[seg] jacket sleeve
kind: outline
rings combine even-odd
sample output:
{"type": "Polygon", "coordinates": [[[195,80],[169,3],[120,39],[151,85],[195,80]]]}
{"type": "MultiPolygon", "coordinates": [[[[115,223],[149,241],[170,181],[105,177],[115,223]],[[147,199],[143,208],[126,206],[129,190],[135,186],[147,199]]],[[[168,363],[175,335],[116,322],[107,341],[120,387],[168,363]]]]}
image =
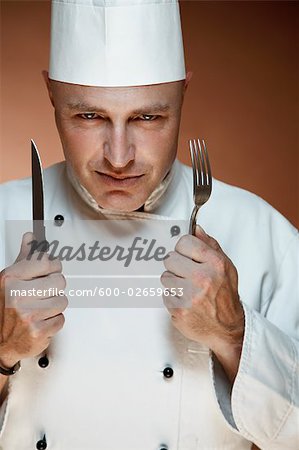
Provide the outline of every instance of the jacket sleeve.
{"type": "Polygon", "coordinates": [[[216,396],[221,410],[230,427],[235,431],[264,450],[299,449],[299,350],[298,339],[299,317],[299,292],[298,288],[299,276],[299,247],[298,232],[292,238],[280,263],[275,287],[262,314],[243,303],[245,318],[245,331],[242,352],[238,372],[232,387],[229,383],[221,366],[213,354],[210,358],[210,364],[216,396]]]}

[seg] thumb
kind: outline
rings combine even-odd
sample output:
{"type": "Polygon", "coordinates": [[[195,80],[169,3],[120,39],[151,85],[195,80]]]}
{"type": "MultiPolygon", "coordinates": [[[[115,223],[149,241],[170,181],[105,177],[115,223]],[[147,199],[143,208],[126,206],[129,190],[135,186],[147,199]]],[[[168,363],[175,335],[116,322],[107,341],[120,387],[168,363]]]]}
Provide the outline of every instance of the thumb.
{"type": "Polygon", "coordinates": [[[21,245],[20,251],[17,257],[15,262],[18,262],[26,258],[29,254],[31,249],[32,241],[36,240],[35,239],[34,236],[32,232],[28,232],[23,235],[21,245]]]}
{"type": "Polygon", "coordinates": [[[221,250],[221,248],[218,242],[212,237],[207,234],[202,227],[200,227],[197,223],[196,227],[195,236],[200,239],[212,248],[217,251],[217,250],[221,250]]]}
{"type": "Polygon", "coordinates": [[[209,237],[206,233],[204,229],[199,225],[197,223],[195,231],[195,236],[200,239],[204,241],[204,242],[208,244],[209,242],[209,237]]]}

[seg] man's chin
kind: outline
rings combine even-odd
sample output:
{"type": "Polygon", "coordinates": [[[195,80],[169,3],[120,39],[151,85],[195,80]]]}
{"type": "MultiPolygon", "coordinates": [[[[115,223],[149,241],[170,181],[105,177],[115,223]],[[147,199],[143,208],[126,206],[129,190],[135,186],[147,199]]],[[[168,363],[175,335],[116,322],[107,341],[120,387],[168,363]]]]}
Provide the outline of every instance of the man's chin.
{"type": "Polygon", "coordinates": [[[116,206],[112,205],[107,205],[105,206],[99,205],[101,208],[115,211],[120,212],[129,213],[143,208],[143,205],[142,205],[135,207],[127,207],[123,205],[121,207],[117,205],[116,206]]]}
{"type": "Polygon", "coordinates": [[[140,201],[138,202],[124,198],[120,199],[111,199],[111,198],[106,200],[100,199],[98,203],[101,208],[106,209],[112,210],[120,212],[132,212],[137,210],[143,207],[145,201],[140,201]]]}

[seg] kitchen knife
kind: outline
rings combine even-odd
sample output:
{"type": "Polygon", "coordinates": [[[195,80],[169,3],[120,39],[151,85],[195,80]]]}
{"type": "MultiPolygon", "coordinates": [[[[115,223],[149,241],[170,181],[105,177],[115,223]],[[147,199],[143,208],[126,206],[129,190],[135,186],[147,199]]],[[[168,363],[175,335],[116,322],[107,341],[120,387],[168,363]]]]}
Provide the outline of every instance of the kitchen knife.
{"type": "Polygon", "coordinates": [[[48,244],[46,240],[45,232],[44,219],[44,201],[43,178],[42,167],[39,153],[35,143],[31,138],[31,151],[32,173],[32,207],[33,229],[34,238],[38,241],[39,246],[39,250],[45,252],[48,248],[48,244]]]}

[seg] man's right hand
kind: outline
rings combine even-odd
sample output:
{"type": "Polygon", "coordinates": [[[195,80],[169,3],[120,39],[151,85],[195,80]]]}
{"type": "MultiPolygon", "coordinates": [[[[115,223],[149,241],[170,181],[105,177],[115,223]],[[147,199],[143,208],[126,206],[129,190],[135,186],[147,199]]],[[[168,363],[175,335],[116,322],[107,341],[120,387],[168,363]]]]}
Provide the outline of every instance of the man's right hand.
{"type": "Polygon", "coordinates": [[[48,347],[51,339],[64,325],[64,317],[63,312],[69,304],[66,295],[52,296],[59,291],[64,291],[66,283],[62,273],[62,266],[59,260],[49,260],[49,254],[34,252],[30,259],[26,259],[30,252],[30,243],[34,238],[33,233],[26,233],[23,237],[20,252],[14,264],[3,270],[0,274],[0,365],[10,369],[18,360],[38,355],[48,347]],[[42,296],[21,295],[14,295],[13,290],[19,290],[23,293],[31,293],[38,290],[44,291],[42,296]],[[38,259],[39,254],[42,258],[38,259]]]}

